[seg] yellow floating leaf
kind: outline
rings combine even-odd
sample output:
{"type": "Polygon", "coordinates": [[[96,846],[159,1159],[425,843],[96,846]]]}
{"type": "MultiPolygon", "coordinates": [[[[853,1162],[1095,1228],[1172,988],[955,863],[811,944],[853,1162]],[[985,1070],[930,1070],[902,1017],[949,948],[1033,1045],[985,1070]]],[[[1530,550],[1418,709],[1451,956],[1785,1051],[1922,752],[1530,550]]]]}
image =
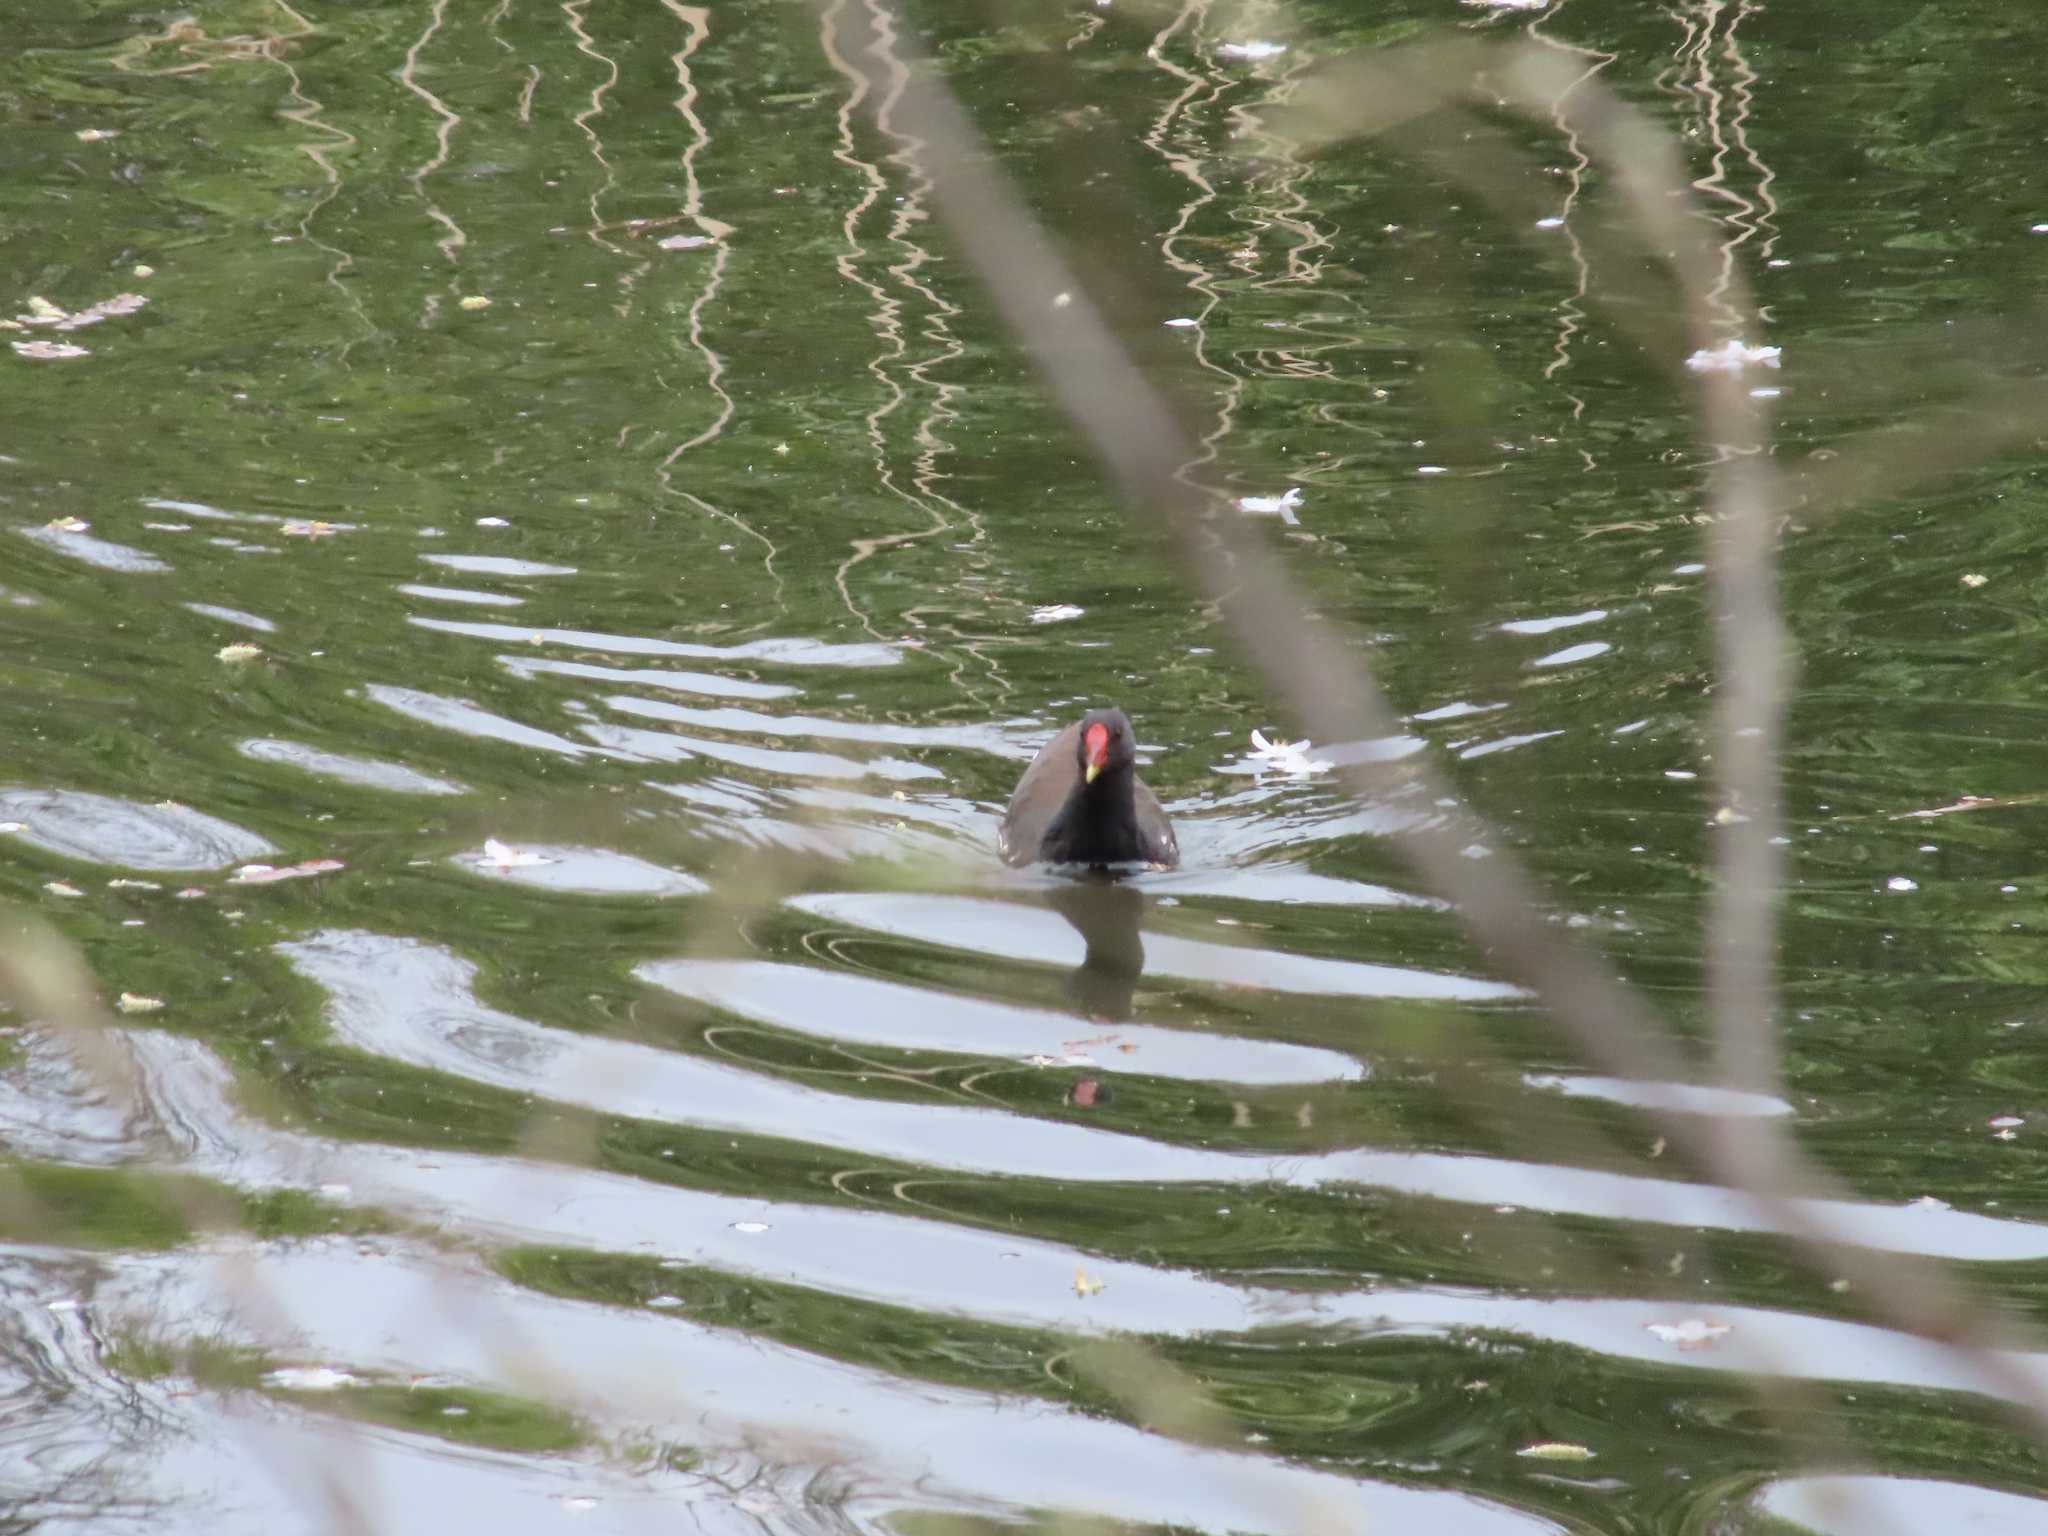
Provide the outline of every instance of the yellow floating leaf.
{"type": "Polygon", "coordinates": [[[149,1013],[161,1010],[165,1005],[162,999],[140,995],[123,991],[118,999],[117,1008],[125,1014],[149,1013]]]}
{"type": "Polygon", "coordinates": [[[464,310],[475,311],[485,309],[491,306],[492,301],[489,297],[481,295],[467,295],[459,300],[459,307],[464,310]]]}
{"type": "Polygon", "coordinates": [[[1534,1459],[1560,1461],[1586,1461],[1594,1458],[1595,1454],[1591,1449],[1582,1445],[1566,1442],[1540,1442],[1522,1448],[1515,1453],[1520,1457],[1534,1459]]]}
{"type": "Polygon", "coordinates": [[[1085,1298],[1101,1291],[1105,1288],[1106,1282],[1088,1277],[1083,1270],[1077,1267],[1073,1284],[1077,1296],[1085,1298]]]}
{"type": "Polygon", "coordinates": [[[219,660],[232,664],[245,663],[262,655],[261,648],[249,642],[236,642],[222,648],[216,653],[219,660]]]}

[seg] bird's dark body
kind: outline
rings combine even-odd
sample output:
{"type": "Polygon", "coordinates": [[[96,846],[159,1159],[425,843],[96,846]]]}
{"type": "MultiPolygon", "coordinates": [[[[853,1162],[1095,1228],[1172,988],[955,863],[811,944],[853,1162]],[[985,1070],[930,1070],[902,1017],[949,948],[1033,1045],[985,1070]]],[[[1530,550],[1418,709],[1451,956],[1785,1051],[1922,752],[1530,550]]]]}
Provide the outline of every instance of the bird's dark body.
{"type": "Polygon", "coordinates": [[[1172,867],[1180,861],[1177,840],[1156,795],[1136,776],[1133,735],[1127,718],[1117,709],[1095,710],[1060,732],[1039,751],[1017,785],[1000,826],[999,847],[1005,862],[1018,866],[1036,861],[1097,865],[1136,862],[1172,867]],[[1085,731],[1098,723],[1107,731],[1105,760],[1091,783],[1085,775],[1085,731]]]}

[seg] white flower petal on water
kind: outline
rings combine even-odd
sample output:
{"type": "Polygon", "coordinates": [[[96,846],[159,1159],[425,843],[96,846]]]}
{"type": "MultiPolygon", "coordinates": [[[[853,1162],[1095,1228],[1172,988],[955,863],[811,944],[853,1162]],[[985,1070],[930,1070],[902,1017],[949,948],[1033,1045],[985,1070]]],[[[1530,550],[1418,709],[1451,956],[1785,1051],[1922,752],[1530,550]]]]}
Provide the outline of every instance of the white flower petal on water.
{"type": "Polygon", "coordinates": [[[1287,742],[1267,738],[1255,728],[1250,735],[1252,750],[1247,757],[1261,772],[1270,771],[1301,777],[1329,771],[1334,765],[1330,761],[1310,757],[1311,743],[1307,741],[1287,742]]]}
{"type": "Polygon", "coordinates": [[[1235,504],[1239,511],[1250,514],[1277,515],[1288,525],[1299,526],[1299,520],[1294,511],[1303,503],[1300,487],[1290,487],[1279,497],[1263,496],[1246,496],[1238,498],[1235,504]]]}
{"type": "Polygon", "coordinates": [[[1676,1324],[1649,1323],[1644,1328],[1663,1342],[1673,1344],[1681,1350],[1694,1350],[1713,1343],[1732,1332],[1732,1324],[1696,1318],[1688,1318],[1676,1324]]]}
{"type": "Polygon", "coordinates": [[[1686,368],[1697,373],[1737,373],[1754,364],[1777,370],[1781,365],[1781,348],[1748,344],[1731,338],[1716,349],[1700,349],[1686,359],[1686,368]]]}
{"type": "Polygon", "coordinates": [[[480,864],[502,870],[551,864],[555,860],[545,855],[520,849],[493,838],[486,840],[480,864]]]}
{"type": "Polygon", "coordinates": [[[1053,604],[1039,607],[1033,610],[1030,616],[1031,622],[1042,625],[1068,621],[1081,617],[1086,612],[1082,607],[1071,604],[1053,604]]]}

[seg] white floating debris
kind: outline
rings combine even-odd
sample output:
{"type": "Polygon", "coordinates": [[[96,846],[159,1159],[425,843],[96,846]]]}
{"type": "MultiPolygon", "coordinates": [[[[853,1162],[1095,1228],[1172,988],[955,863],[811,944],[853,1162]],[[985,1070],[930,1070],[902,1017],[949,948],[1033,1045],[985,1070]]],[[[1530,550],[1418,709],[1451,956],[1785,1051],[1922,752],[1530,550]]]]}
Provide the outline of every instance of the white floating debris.
{"type": "Polygon", "coordinates": [[[1697,773],[1692,771],[1675,769],[1673,770],[1666,770],[1664,776],[1669,779],[1681,781],[1689,781],[1697,779],[1697,773]]]}
{"type": "Polygon", "coordinates": [[[1552,229],[1562,227],[1566,221],[1561,217],[1555,216],[1549,216],[1536,221],[1535,227],[1539,229],[1552,229]]]}
{"type": "Polygon", "coordinates": [[[1911,892],[1918,889],[1917,882],[1905,876],[1893,876],[1887,882],[1887,889],[1896,892],[1911,892]]]}
{"type": "Polygon", "coordinates": [[[1781,348],[1752,345],[1731,338],[1718,349],[1704,349],[1697,351],[1686,359],[1686,368],[1697,373],[1737,373],[1754,364],[1777,370],[1781,364],[1781,348]]]}
{"type": "Polygon", "coordinates": [[[674,1309],[684,1306],[684,1302],[681,1297],[671,1294],[664,1293],[647,1299],[646,1305],[651,1308],[664,1309],[674,1309]]]}
{"type": "Polygon", "coordinates": [[[266,1385],[283,1390],[312,1391],[331,1391],[359,1384],[359,1378],[348,1372],[328,1367],[282,1367],[266,1373],[262,1379],[266,1385]]]}
{"type": "Polygon", "coordinates": [[[140,995],[124,991],[120,995],[116,1006],[121,1013],[128,1014],[145,1013],[159,1011],[164,1007],[163,999],[140,995]]]}
{"type": "Polygon", "coordinates": [[[491,306],[492,301],[489,297],[482,295],[468,295],[461,298],[458,302],[459,308],[468,311],[476,311],[485,309],[491,306]]]}
{"type": "Polygon", "coordinates": [[[2048,223],[2038,223],[2031,226],[2030,232],[2036,234],[2048,234],[2048,223]]]}
{"type": "Polygon", "coordinates": [[[1714,1342],[1732,1332],[1732,1325],[1722,1322],[1690,1318],[1675,1324],[1646,1324],[1645,1329],[1660,1340],[1688,1351],[1701,1348],[1714,1342]]]}
{"type": "Polygon", "coordinates": [[[85,892],[65,881],[52,881],[47,883],[42,887],[48,894],[68,898],[82,898],[85,892]]]}
{"type": "Polygon", "coordinates": [[[751,1234],[757,1234],[770,1230],[770,1225],[764,1222],[754,1221],[740,1221],[732,1224],[732,1229],[739,1232],[751,1234]]]}
{"type": "Polygon", "coordinates": [[[61,360],[78,358],[90,355],[88,349],[73,344],[56,342],[40,339],[10,343],[15,353],[32,360],[61,360]]]}
{"type": "Polygon", "coordinates": [[[1279,497],[1261,496],[1246,496],[1238,498],[1235,504],[1239,511],[1250,514],[1277,515],[1288,525],[1299,526],[1299,520],[1294,511],[1303,503],[1300,487],[1290,487],[1279,497]]]}
{"type": "Polygon", "coordinates": [[[1168,327],[1175,328],[1188,328],[1195,327],[1199,322],[1192,318],[1182,317],[1170,318],[1163,323],[1168,327]]]}
{"type": "Polygon", "coordinates": [[[1564,1442],[1540,1442],[1519,1449],[1516,1453],[1519,1457],[1545,1460],[1568,1461],[1583,1461],[1593,1459],[1595,1454],[1591,1449],[1579,1444],[1564,1442]]]}
{"type": "Polygon", "coordinates": [[[509,520],[495,516],[486,516],[476,519],[476,526],[488,528],[503,528],[511,526],[509,520]]]}
{"type": "Polygon", "coordinates": [[[236,870],[227,883],[241,885],[260,885],[305,878],[341,870],[346,866],[342,861],[331,859],[314,859],[290,866],[278,867],[260,863],[245,864],[236,870]]]}
{"type": "Polygon", "coordinates": [[[1309,754],[1312,746],[1309,741],[1288,742],[1269,739],[1255,728],[1250,734],[1252,750],[1247,757],[1262,771],[1271,771],[1301,777],[1329,771],[1335,765],[1327,760],[1312,758],[1309,754]]]}
{"type": "Polygon", "coordinates": [[[253,660],[262,655],[262,651],[260,647],[248,642],[235,642],[222,648],[216,652],[217,659],[228,664],[239,664],[253,660]]]}
{"type": "Polygon", "coordinates": [[[493,838],[486,840],[479,864],[501,870],[550,864],[555,861],[546,855],[520,849],[493,838]]]}
{"type": "Polygon", "coordinates": [[[669,236],[657,242],[658,248],[665,250],[679,251],[696,249],[713,243],[711,237],[704,235],[689,235],[680,234],[669,236]]]}
{"type": "Polygon", "coordinates": [[[1446,474],[1450,472],[1447,466],[1431,465],[1417,466],[1416,473],[1419,475],[1432,476],[1446,474]]]}
{"type": "Polygon", "coordinates": [[[1049,624],[1073,620],[1083,616],[1085,610],[1077,605],[1069,604],[1053,604],[1039,607],[1033,610],[1030,617],[1034,624],[1049,624]]]}
{"type": "Polygon", "coordinates": [[[1975,589],[1986,585],[1989,579],[1987,575],[1973,572],[1964,574],[1960,578],[1961,584],[1970,589],[1975,589]]]}
{"type": "Polygon", "coordinates": [[[1986,1121],[1987,1126],[1994,1130],[2004,1130],[2015,1129],[2025,1124],[2024,1118],[2012,1115],[2001,1115],[1986,1121]]]}
{"type": "Polygon", "coordinates": [[[1773,399],[1781,397],[1784,392],[1782,388],[1774,386],[1754,388],[1748,391],[1749,397],[1757,399],[1773,399]]]}
{"type": "Polygon", "coordinates": [[[1274,57],[1287,52],[1286,45],[1265,41],[1253,41],[1242,43],[1226,43],[1219,46],[1218,53],[1228,57],[1256,61],[1274,57]]]}

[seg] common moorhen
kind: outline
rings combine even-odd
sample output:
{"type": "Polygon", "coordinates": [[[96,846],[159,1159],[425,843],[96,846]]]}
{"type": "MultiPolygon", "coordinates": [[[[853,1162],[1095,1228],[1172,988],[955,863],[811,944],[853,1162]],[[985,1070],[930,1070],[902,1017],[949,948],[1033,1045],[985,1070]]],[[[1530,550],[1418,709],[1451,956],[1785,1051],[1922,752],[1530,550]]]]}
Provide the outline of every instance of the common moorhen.
{"type": "Polygon", "coordinates": [[[1178,842],[1157,797],[1136,775],[1131,723],[1119,709],[1092,710],[1046,743],[1025,771],[1005,812],[998,837],[1001,857],[1012,866],[1039,861],[1096,865],[1138,861],[1171,868],[1179,862],[1178,842]]]}

